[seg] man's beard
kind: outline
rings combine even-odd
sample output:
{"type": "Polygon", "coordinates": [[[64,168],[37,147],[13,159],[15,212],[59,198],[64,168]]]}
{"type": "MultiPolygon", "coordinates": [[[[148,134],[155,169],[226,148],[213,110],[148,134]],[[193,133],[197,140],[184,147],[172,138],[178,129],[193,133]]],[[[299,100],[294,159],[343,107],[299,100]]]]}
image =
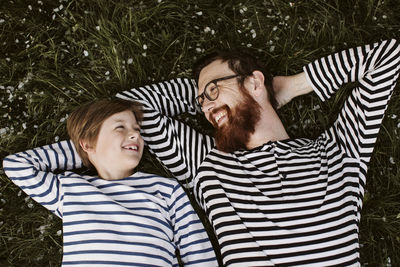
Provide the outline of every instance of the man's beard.
{"type": "Polygon", "coordinates": [[[229,153],[242,149],[246,149],[246,146],[249,141],[251,134],[255,132],[255,127],[260,118],[261,108],[259,104],[246,92],[242,89],[243,100],[232,109],[225,105],[217,109],[215,113],[225,109],[227,116],[227,121],[220,128],[214,120],[213,123],[216,129],[215,138],[216,145],[219,150],[229,153]]]}

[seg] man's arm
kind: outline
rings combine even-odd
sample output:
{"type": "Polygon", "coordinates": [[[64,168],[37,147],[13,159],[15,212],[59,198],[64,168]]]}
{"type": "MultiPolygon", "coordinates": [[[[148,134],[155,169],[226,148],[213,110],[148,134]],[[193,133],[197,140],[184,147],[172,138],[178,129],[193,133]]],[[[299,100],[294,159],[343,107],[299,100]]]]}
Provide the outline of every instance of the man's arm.
{"type": "Polygon", "coordinates": [[[344,152],[350,157],[360,160],[366,171],[366,165],[370,159],[387,105],[397,81],[399,75],[400,63],[400,45],[398,41],[394,40],[387,40],[375,44],[362,46],[342,51],[317,60],[305,66],[304,70],[309,83],[317,94],[323,100],[328,99],[339,90],[342,85],[349,82],[358,82],[358,85],[352,90],[350,95],[340,112],[338,117],[330,131],[331,136],[336,139],[336,141],[344,152]]]}
{"type": "Polygon", "coordinates": [[[312,85],[308,82],[305,72],[300,73],[295,75],[289,76],[277,76],[273,78],[273,86],[275,94],[275,97],[278,103],[278,108],[280,108],[291,101],[295,97],[309,93],[313,91],[312,85]]]}
{"type": "Polygon", "coordinates": [[[194,210],[185,192],[178,183],[174,188],[169,202],[171,222],[175,233],[174,240],[180,253],[181,258],[185,266],[218,266],[215,253],[206,231],[196,212],[194,210]]]}
{"type": "Polygon", "coordinates": [[[350,49],[321,58],[305,66],[304,72],[291,76],[275,76],[273,82],[276,97],[280,107],[292,100],[294,97],[314,91],[324,101],[328,99],[338,91],[343,84],[358,81],[359,85],[352,90],[351,95],[347,100],[332,128],[332,136],[338,136],[338,142],[347,155],[354,158],[362,159],[365,164],[369,161],[386,108],[399,75],[400,61],[400,43],[394,39],[382,42],[350,49]]]}
{"type": "Polygon", "coordinates": [[[82,163],[75,150],[73,144],[69,141],[64,141],[54,144],[41,147],[7,156],[3,162],[3,167],[6,174],[12,181],[37,202],[45,207],[58,216],[62,218],[62,190],[61,183],[59,179],[59,175],[54,174],[53,171],[58,170],[68,170],[82,167],[82,163]]]}
{"type": "Polygon", "coordinates": [[[203,160],[206,154],[210,151],[214,144],[213,140],[210,136],[204,135],[196,131],[187,125],[175,119],[174,116],[187,112],[192,114],[196,114],[195,97],[196,88],[192,80],[186,79],[176,79],[169,81],[141,87],[118,93],[117,97],[138,101],[144,106],[144,117],[141,126],[141,133],[150,150],[173,175],[185,185],[190,188],[192,187],[192,181],[197,172],[199,166],[203,160]]]}

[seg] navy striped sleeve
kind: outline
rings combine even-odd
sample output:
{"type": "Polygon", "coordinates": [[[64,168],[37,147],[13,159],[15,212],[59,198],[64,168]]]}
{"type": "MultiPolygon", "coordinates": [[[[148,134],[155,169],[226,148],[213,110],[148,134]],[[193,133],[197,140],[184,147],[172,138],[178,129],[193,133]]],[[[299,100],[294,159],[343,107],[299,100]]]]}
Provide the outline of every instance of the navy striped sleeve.
{"type": "Polygon", "coordinates": [[[33,198],[37,202],[45,207],[58,216],[62,218],[62,190],[59,176],[52,172],[56,170],[65,170],[83,166],[80,160],[81,159],[71,156],[77,154],[69,141],[63,141],[58,143],[41,147],[7,156],[3,162],[4,171],[9,178],[27,194],[33,198]]]}
{"type": "Polygon", "coordinates": [[[204,227],[197,214],[192,207],[188,197],[185,192],[179,184],[176,184],[168,201],[169,210],[172,226],[174,230],[174,241],[180,253],[183,262],[185,266],[218,266],[214,250],[204,227]]]}

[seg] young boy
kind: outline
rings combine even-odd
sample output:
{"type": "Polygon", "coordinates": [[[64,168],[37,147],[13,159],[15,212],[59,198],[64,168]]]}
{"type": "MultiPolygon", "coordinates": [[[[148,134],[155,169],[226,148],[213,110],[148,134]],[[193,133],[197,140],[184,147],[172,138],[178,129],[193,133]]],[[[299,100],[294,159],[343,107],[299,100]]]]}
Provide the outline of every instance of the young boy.
{"type": "Polygon", "coordinates": [[[217,266],[216,257],[205,230],[182,188],[175,180],[134,171],[142,156],[144,143],[140,133],[141,110],[136,102],[118,99],[98,101],[81,106],[71,114],[67,122],[68,133],[72,141],[64,141],[8,156],[4,159],[3,166],[8,177],[31,197],[63,220],[63,240],[64,246],[63,265],[86,266],[178,266],[177,249],[185,266],[217,266]],[[80,175],[69,170],[79,168],[83,165],[96,169],[98,176],[80,175]],[[65,170],[60,174],[53,173],[55,170],[65,170]]]}

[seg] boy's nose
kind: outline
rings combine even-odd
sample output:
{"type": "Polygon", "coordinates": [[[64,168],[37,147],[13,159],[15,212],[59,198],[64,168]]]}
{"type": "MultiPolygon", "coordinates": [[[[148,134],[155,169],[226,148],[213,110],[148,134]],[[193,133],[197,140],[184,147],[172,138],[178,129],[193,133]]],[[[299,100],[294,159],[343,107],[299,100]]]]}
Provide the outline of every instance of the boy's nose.
{"type": "Polygon", "coordinates": [[[137,131],[132,131],[129,135],[129,139],[133,139],[137,138],[140,133],[137,131]]]}

